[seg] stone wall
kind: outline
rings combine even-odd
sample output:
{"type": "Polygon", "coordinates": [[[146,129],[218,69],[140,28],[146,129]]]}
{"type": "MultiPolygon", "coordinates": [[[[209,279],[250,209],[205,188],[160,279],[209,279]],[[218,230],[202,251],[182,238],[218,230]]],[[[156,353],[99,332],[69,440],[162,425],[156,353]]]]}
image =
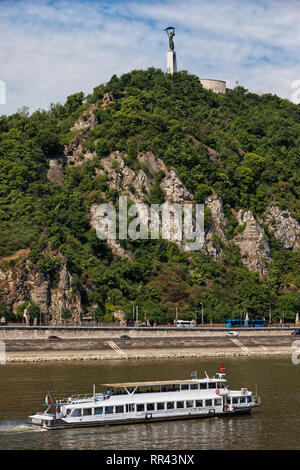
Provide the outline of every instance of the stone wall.
{"type": "MultiPolygon", "coordinates": [[[[224,328],[216,328],[200,327],[191,329],[158,327],[156,328],[136,328],[116,327],[112,328],[82,327],[12,327],[0,326],[0,340],[11,339],[18,339],[22,340],[29,339],[47,339],[50,335],[54,335],[63,339],[82,338],[90,338],[117,339],[124,335],[134,338],[162,338],[203,337],[214,337],[223,336],[228,333],[228,329],[224,328]]],[[[291,330],[288,328],[270,328],[265,329],[261,328],[257,329],[239,330],[239,336],[243,336],[280,335],[280,336],[291,335],[291,330]]]]}

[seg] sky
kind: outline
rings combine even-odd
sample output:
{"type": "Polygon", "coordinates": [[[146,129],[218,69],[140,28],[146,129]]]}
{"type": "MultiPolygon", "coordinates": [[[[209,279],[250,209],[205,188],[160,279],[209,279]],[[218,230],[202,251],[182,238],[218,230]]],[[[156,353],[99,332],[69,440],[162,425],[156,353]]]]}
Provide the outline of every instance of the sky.
{"type": "Polygon", "coordinates": [[[48,109],[50,103],[65,102],[67,96],[78,91],[88,94],[98,85],[108,81],[113,74],[121,75],[135,69],[159,68],[165,71],[168,40],[164,27],[171,26],[176,28],[174,39],[178,70],[185,70],[202,78],[226,79],[228,88],[233,88],[238,83],[253,92],[264,93],[273,93],[296,102],[300,102],[300,0],[122,0],[0,0],[0,114],[11,114],[25,105],[32,111],[39,108],[48,109]]]}

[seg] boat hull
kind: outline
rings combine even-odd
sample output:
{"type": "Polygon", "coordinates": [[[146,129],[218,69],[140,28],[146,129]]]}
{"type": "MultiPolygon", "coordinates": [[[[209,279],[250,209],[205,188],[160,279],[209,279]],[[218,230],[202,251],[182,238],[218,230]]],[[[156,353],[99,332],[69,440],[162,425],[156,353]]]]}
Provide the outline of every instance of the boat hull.
{"type": "Polygon", "coordinates": [[[244,408],[230,411],[225,411],[220,413],[210,412],[204,414],[194,413],[178,416],[179,415],[160,417],[162,416],[154,416],[150,413],[141,418],[123,418],[111,420],[107,420],[83,422],[67,422],[62,419],[53,419],[50,423],[45,421],[39,424],[30,419],[28,420],[28,424],[40,427],[49,430],[55,430],[73,428],[93,427],[132,424],[141,424],[166,421],[174,421],[205,418],[220,417],[227,417],[244,414],[249,414],[252,408],[244,408]]]}

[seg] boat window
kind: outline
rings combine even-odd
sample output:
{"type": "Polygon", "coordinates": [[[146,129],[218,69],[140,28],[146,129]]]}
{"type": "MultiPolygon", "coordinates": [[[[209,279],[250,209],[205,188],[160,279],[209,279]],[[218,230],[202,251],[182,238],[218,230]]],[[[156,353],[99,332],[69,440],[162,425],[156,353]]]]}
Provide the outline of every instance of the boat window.
{"type": "Polygon", "coordinates": [[[147,403],[147,411],[153,411],[154,409],[154,403],[147,403]]]}
{"type": "Polygon", "coordinates": [[[239,402],[239,401],[238,397],[233,397],[232,400],[233,405],[234,404],[238,404],[239,402]]]}
{"type": "Polygon", "coordinates": [[[194,405],[194,401],[193,400],[189,400],[187,401],[186,402],[186,408],[192,408],[194,405]]]}
{"type": "Polygon", "coordinates": [[[81,416],[81,409],[73,409],[71,416],[73,417],[77,417],[81,416]]]}
{"type": "Polygon", "coordinates": [[[157,410],[164,410],[165,408],[165,403],[163,402],[159,403],[157,403],[157,410]]]}
{"type": "Polygon", "coordinates": [[[184,407],[184,402],[182,401],[177,401],[176,405],[177,409],[185,408],[184,407]]]}
{"type": "Polygon", "coordinates": [[[198,383],[196,384],[191,384],[190,387],[191,390],[197,390],[198,388],[198,383]]]}
{"type": "Polygon", "coordinates": [[[105,414],[112,414],[114,410],[114,407],[112,406],[108,406],[110,407],[105,407],[105,414]]]}
{"type": "Polygon", "coordinates": [[[181,384],[181,390],[188,390],[189,389],[189,385],[187,384],[181,384]]]}
{"type": "Polygon", "coordinates": [[[126,412],[133,412],[134,410],[134,404],[127,404],[126,407],[126,412]]]}
{"type": "Polygon", "coordinates": [[[212,406],[212,399],[207,399],[209,400],[205,400],[205,406],[212,406]]]}
{"type": "Polygon", "coordinates": [[[216,383],[209,383],[208,386],[209,389],[215,389],[216,387],[216,383]]]}
{"type": "Polygon", "coordinates": [[[162,386],[161,389],[162,392],[169,392],[176,391],[176,389],[174,385],[169,385],[171,386],[162,386]]]}
{"type": "Polygon", "coordinates": [[[92,415],[92,408],[84,408],[83,411],[83,416],[88,416],[92,415]]]}
{"type": "Polygon", "coordinates": [[[200,389],[207,389],[207,383],[200,383],[200,389]]]}
{"type": "Polygon", "coordinates": [[[216,398],[218,399],[214,399],[214,405],[217,406],[221,406],[222,404],[222,399],[220,398],[216,398]]]}
{"type": "Polygon", "coordinates": [[[167,409],[174,409],[174,402],[167,402],[167,409]]]}
{"type": "Polygon", "coordinates": [[[145,411],[145,405],[143,404],[137,404],[136,407],[136,411],[139,412],[145,411]]]}
{"type": "Polygon", "coordinates": [[[116,406],[115,412],[118,413],[124,413],[124,406],[119,405],[121,406],[116,406]]]}
{"type": "Polygon", "coordinates": [[[240,397],[240,403],[246,403],[246,398],[247,397],[244,396],[240,397]]]}
{"type": "Polygon", "coordinates": [[[94,413],[95,415],[102,414],[103,414],[103,407],[97,407],[95,408],[94,409],[94,413]]]}
{"type": "Polygon", "coordinates": [[[252,397],[251,396],[247,396],[247,401],[248,403],[252,402],[252,397]]]}
{"type": "Polygon", "coordinates": [[[196,400],[196,407],[203,407],[203,400],[196,400]]]}

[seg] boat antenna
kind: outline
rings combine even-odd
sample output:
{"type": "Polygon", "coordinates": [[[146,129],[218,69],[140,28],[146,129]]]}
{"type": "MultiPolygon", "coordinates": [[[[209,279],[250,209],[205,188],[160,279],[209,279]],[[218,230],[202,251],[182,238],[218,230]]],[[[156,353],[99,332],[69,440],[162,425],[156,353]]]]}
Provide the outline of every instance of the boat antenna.
{"type": "Polygon", "coordinates": [[[95,402],[95,388],[96,386],[94,382],[93,387],[93,398],[95,402]]]}

